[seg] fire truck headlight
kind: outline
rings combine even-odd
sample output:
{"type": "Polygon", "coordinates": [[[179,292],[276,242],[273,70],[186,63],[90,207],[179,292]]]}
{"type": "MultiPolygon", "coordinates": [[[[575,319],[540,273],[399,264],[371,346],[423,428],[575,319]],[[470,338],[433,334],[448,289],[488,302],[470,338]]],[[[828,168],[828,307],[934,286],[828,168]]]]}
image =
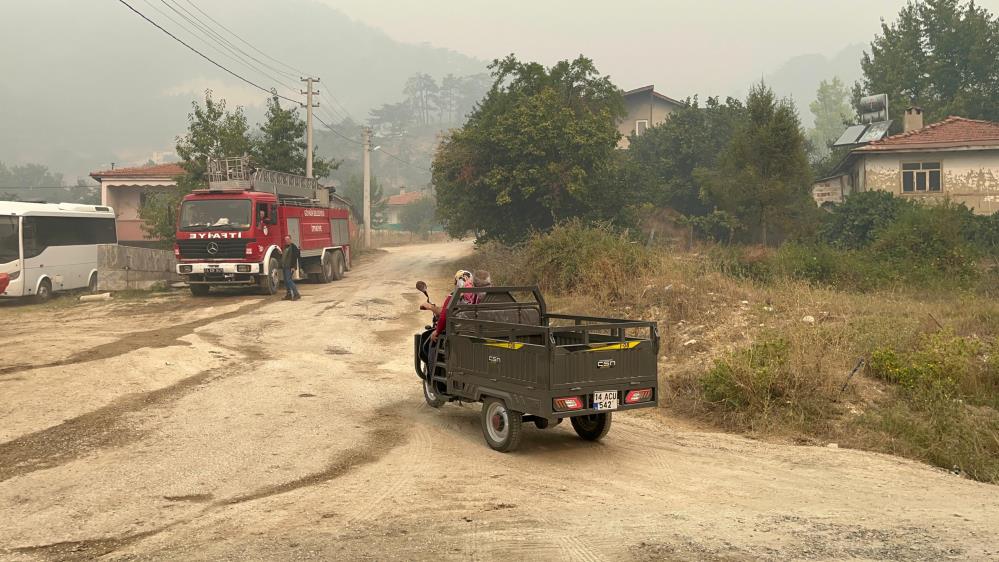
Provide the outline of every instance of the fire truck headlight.
{"type": "Polygon", "coordinates": [[[179,272],[182,273],[191,273],[193,269],[194,268],[190,265],[181,265],[179,268],[179,272]]]}
{"type": "Polygon", "coordinates": [[[237,272],[242,273],[249,273],[251,270],[251,266],[248,264],[238,264],[236,267],[237,272]]]}

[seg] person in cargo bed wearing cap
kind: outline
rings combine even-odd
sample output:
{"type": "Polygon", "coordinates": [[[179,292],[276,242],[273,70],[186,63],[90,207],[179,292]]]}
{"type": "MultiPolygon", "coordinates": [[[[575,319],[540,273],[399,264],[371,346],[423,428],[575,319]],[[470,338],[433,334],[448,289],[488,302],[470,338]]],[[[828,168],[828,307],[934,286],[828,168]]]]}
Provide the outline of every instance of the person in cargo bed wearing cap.
{"type": "MultiPolygon", "coordinates": [[[[444,300],[442,304],[439,308],[429,308],[435,305],[423,304],[421,308],[427,310],[433,310],[438,316],[438,320],[434,330],[431,336],[431,341],[435,343],[446,328],[446,320],[447,310],[453,294],[449,294],[444,300]]],[[[455,288],[462,288],[467,286],[471,286],[472,276],[471,272],[464,270],[458,270],[455,274],[455,288]]],[[[465,294],[462,298],[471,304],[474,300],[475,294],[465,294]]]]}

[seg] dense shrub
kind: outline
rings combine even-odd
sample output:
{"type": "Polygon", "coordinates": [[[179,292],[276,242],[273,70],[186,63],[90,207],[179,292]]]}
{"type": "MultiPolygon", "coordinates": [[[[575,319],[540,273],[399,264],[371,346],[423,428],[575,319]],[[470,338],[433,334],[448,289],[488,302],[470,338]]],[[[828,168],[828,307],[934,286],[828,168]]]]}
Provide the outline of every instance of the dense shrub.
{"type": "Polygon", "coordinates": [[[874,241],[882,230],[895,221],[900,212],[913,206],[912,202],[893,196],[890,192],[880,191],[868,191],[851,194],[842,204],[834,206],[826,216],[819,230],[822,239],[825,243],[841,249],[855,249],[864,248],[874,241]]]}
{"type": "Polygon", "coordinates": [[[799,428],[807,426],[827,416],[825,412],[831,403],[830,381],[814,375],[823,359],[812,354],[811,346],[781,338],[765,338],[744,349],[733,352],[721,359],[716,360],[713,367],[701,376],[700,382],[704,400],[724,412],[727,417],[757,429],[776,424],[799,428]]]}
{"type": "Polygon", "coordinates": [[[892,452],[916,457],[948,469],[956,467],[979,480],[999,482],[999,346],[994,342],[956,336],[949,331],[922,337],[915,349],[903,352],[889,348],[879,349],[872,354],[867,370],[868,374],[894,385],[900,394],[900,399],[884,409],[871,412],[862,419],[863,423],[884,433],[890,441],[892,452]]]}
{"type": "Polygon", "coordinates": [[[576,219],[557,225],[549,233],[533,235],[522,247],[528,269],[524,273],[528,282],[538,284],[543,290],[563,292],[581,288],[598,289],[614,296],[620,286],[632,283],[651,263],[652,255],[643,247],[607,225],[588,226],[576,219]]]}

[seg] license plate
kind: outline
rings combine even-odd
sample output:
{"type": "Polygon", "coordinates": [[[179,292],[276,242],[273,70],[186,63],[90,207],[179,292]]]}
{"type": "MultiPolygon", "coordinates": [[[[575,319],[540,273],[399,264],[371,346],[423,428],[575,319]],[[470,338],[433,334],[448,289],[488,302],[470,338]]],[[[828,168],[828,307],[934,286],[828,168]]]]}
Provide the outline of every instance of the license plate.
{"type": "Polygon", "coordinates": [[[219,267],[205,267],[204,269],[204,273],[209,274],[221,274],[224,272],[223,268],[219,267]]]}
{"type": "Polygon", "coordinates": [[[616,410],[618,407],[618,391],[596,391],[593,396],[593,409],[600,410],[616,410]]]}

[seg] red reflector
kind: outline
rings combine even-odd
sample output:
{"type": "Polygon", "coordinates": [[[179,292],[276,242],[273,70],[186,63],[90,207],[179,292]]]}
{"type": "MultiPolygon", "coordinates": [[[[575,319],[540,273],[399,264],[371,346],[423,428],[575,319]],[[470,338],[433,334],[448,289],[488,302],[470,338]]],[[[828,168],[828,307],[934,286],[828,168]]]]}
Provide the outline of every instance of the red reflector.
{"type": "Polygon", "coordinates": [[[631,404],[645,402],[651,400],[652,396],[652,391],[651,387],[646,389],[632,390],[627,393],[625,399],[625,404],[631,404]]]}
{"type": "Polygon", "coordinates": [[[582,399],[577,396],[553,399],[554,409],[557,411],[569,411],[583,409],[584,405],[582,399]]]}

